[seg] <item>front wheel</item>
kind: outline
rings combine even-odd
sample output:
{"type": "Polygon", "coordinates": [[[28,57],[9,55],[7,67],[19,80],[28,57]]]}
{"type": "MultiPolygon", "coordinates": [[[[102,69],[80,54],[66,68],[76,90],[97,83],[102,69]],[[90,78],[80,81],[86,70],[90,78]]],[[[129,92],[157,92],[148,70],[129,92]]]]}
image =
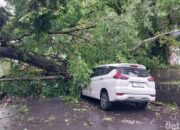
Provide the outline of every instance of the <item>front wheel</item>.
{"type": "Polygon", "coordinates": [[[100,99],[100,103],[101,109],[106,110],[110,109],[111,105],[111,102],[109,101],[109,97],[107,92],[101,92],[100,99]]]}

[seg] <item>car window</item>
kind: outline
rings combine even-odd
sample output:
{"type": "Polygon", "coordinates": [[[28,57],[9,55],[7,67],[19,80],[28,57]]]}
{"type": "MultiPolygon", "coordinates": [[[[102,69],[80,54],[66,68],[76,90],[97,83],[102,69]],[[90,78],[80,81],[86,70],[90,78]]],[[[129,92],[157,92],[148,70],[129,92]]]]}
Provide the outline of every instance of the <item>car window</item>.
{"type": "Polygon", "coordinates": [[[95,77],[100,75],[101,71],[101,68],[95,68],[97,69],[93,69],[93,73],[91,77],[95,77]]]}
{"type": "Polygon", "coordinates": [[[119,68],[119,69],[122,74],[134,77],[146,77],[150,76],[149,72],[145,69],[137,68],[126,67],[123,67],[119,68]]]}
{"type": "Polygon", "coordinates": [[[115,67],[98,67],[100,68],[93,69],[93,75],[92,73],[91,77],[102,76],[100,75],[105,75],[112,71],[115,67]]]}
{"type": "Polygon", "coordinates": [[[95,76],[99,76],[102,75],[103,71],[103,68],[98,68],[95,73],[97,75],[95,76]]]}
{"type": "Polygon", "coordinates": [[[109,66],[106,68],[106,72],[105,73],[107,74],[111,72],[112,70],[116,68],[117,67],[109,66]]]}

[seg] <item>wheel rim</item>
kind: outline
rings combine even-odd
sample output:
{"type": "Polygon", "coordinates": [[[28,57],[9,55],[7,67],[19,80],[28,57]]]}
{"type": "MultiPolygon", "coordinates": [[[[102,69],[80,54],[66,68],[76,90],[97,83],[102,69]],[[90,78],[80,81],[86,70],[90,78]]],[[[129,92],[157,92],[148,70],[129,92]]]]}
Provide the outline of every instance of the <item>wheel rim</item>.
{"type": "Polygon", "coordinates": [[[106,107],[106,104],[108,101],[109,100],[107,94],[103,93],[101,97],[101,105],[103,108],[106,107]]]}

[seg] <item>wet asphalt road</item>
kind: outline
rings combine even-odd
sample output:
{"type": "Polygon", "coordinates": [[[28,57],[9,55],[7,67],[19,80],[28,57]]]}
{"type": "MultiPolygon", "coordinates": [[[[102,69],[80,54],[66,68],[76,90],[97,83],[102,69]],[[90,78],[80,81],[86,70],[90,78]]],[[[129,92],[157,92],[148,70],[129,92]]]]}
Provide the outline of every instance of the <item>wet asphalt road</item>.
{"type": "Polygon", "coordinates": [[[33,99],[28,99],[26,108],[26,104],[20,107],[14,104],[12,105],[1,105],[0,110],[0,130],[86,130],[84,129],[91,130],[166,130],[165,125],[169,130],[173,130],[172,125],[176,126],[177,130],[179,129],[178,123],[180,123],[180,110],[173,110],[168,107],[164,105],[162,106],[150,104],[146,110],[139,110],[132,104],[124,104],[116,103],[111,110],[107,112],[103,111],[99,108],[99,102],[95,100],[87,98],[77,104],[66,103],[57,99],[53,99],[31,98],[33,99]],[[19,114],[19,113],[28,112],[25,114],[19,114]],[[171,128],[168,124],[167,123],[171,124],[171,128]]]}

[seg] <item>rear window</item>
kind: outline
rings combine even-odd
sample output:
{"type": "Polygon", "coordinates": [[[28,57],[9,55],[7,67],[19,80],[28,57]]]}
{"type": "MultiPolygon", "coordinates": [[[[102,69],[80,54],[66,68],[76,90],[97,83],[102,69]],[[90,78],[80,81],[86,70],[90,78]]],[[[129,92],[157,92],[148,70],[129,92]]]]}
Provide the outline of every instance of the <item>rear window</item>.
{"type": "Polygon", "coordinates": [[[134,77],[146,77],[150,76],[149,72],[145,69],[137,68],[123,67],[119,68],[119,69],[122,74],[134,77]]]}

